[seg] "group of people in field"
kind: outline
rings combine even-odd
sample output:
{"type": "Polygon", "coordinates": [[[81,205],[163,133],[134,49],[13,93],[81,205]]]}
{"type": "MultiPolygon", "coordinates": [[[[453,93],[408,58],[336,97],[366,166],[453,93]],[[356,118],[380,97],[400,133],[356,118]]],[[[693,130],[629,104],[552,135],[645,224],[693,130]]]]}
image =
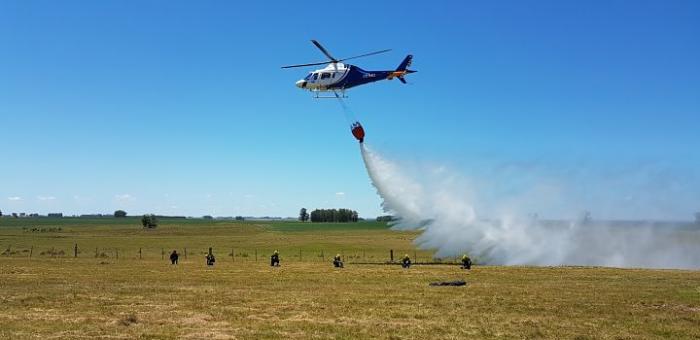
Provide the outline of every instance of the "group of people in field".
{"type": "MultiPolygon", "coordinates": [[[[280,267],[280,258],[279,253],[276,249],[270,257],[270,266],[275,267],[280,267]]],[[[472,265],[471,259],[465,254],[461,257],[461,269],[470,270],[472,265]]],[[[332,263],[335,268],[344,268],[344,264],[342,258],[340,254],[337,254],[333,259],[332,263]]],[[[408,254],[405,254],[400,263],[403,268],[407,269],[411,267],[412,262],[408,254]]],[[[207,266],[213,266],[215,262],[215,257],[211,252],[205,256],[207,266]]],[[[176,250],[174,250],[170,255],[171,264],[178,265],[179,255],[176,250]]]]}
{"type": "MultiPolygon", "coordinates": [[[[179,259],[179,255],[176,250],[172,250],[174,251],[171,253],[169,258],[171,262],[171,264],[176,265],[178,264],[179,259]]],[[[213,266],[216,260],[214,254],[210,253],[205,256],[207,266],[213,266]]]]}

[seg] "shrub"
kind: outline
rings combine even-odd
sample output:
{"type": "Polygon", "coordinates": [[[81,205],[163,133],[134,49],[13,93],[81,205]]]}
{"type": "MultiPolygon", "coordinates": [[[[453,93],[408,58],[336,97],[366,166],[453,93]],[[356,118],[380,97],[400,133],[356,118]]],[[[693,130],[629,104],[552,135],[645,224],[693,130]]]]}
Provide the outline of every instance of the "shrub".
{"type": "Polygon", "coordinates": [[[151,214],[152,215],[143,215],[141,222],[144,228],[152,229],[157,227],[158,223],[158,221],[155,215],[151,214]]]}

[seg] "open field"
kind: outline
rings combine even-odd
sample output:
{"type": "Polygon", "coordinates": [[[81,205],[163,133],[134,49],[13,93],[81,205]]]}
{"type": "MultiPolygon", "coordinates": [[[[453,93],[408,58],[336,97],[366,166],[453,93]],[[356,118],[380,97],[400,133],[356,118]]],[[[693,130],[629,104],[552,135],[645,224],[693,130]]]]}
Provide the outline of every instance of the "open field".
{"type": "MultiPolygon", "coordinates": [[[[311,225],[288,222],[226,222],[199,220],[163,220],[158,230],[140,230],[137,219],[0,219],[0,252],[10,248],[0,260],[0,338],[300,338],[440,338],[576,338],[581,339],[700,338],[700,271],[558,267],[552,268],[479,266],[467,273],[451,265],[419,265],[407,270],[379,263],[388,260],[388,249],[414,256],[411,241],[417,234],[391,231],[377,223],[311,225]],[[175,267],[161,259],[161,253],[188,248],[188,258],[175,267]],[[467,287],[428,287],[430,281],[466,279],[467,287]],[[330,256],[341,251],[350,265],[339,271],[330,266],[330,256]],[[282,268],[270,268],[267,264],[269,253],[278,248],[282,255],[282,268]],[[211,245],[218,259],[215,268],[206,268],[203,256],[211,245]],[[75,243],[80,251],[77,258],[72,257],[75,243]],[[234,248],[235,257],[228,256],[234,248]]],[[[431,252],[417,251],[418,258],[429,259],[431,252]]]]}
{"type": "Polygon", "coordinates": [[[213,247],[219,261],[255,262],[256,252],[260,262],[267,261],[267,257],[276,249],[281,252],[283,260],[300,262],[299,253],[303,262],[327,262],[337,253],[343,253],[346,261],[355,262],[384,262],[389,260],[389,249],[394,249],[397,257],[406,253],[424,260],[432,258],[432,251],[416,251],[411,241],[417,234],[408,232],[395,232],[387,229],[386,223],[368,222],[351,224],[281,222],[242,222],[190,219],[162,219],[159,227],[151,230],[141,229],[139,218],[116,219],[110,218],[87,219],[75,218],[51,219],[47,218],[29,219],[2,218],[0,222],[0,253],[7,250],[10,257],[44,258],[49,257],[73,257],[76,243],[79,251],[78,258],[94,258],[97,252],[98,257],[119,260],[129,259],[160,260],[174,249],[183,255],[182,260],[192,260],[195,256],[201,263],[209,247],[213,247]],[[235,255],[232,260],[230,256],[232,249],[235,255]]]}

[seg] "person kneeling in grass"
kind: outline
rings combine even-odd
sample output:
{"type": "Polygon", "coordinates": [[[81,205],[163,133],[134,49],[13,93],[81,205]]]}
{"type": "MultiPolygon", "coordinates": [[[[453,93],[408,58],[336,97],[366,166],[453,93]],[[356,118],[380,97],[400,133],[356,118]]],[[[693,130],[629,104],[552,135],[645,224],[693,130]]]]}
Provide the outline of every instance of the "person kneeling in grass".
{"type": "Polygon", "coordinates": [[[410,258],[408,254],[404,254],[406,255],[403,257],[401,265],[402,265],[402,268],[410,268],[411,264],[411,262],[410,258]]]}
{"type": "Polygon", "coordinates": [[[338,254],[334,257],[333,262],[334,267],[339,268],[343,268],[344,266],[344,265],[341,258],[340,254],[338,254]]]}
{"type": "Polygon", "coordinates": [[[216,260],[215,259],[214,255],[210,253],[211,254],[206,255],[206,262],[207,266],[213,266],[216,260]]]}
{"type": "Polygon", "coordinates": [[[280,262],[279,253],[276,249],[271,257],[271,263],[270,265],[274,267],[278,267],[280,266],[280,262]]]}
{"type": "Polygon", "coordinates": [[[462,265],[460,268],[463,269],[469,270],[471,269],[472,263],[471,259],[465,254],[464,254],[461,261],[462,265]]]}
{"type": "Polygon", "coordinates": [[[170,255],[171,264],[175,265],[178,264],[179,254],[175,251],[177,250],[173,250],[173,251],[170,255]]]}

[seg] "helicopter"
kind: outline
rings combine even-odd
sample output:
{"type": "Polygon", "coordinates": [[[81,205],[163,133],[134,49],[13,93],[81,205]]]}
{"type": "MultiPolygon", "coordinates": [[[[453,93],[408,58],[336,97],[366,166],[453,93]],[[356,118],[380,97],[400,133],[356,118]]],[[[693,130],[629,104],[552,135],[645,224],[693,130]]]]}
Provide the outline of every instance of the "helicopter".
{"type": "Polygon", "coordinates": [[[367,71],[354,65],[343,63],[344,61],[383,53],[391,51],[391,49],[382,50],[351,57],[339,59],[334,58],[317,40],[310,40],[329,60],[328,62],[322,62],[284,66],[283,69],[303,67],[327,64],[326,68],[318,69],[310,73],[304,78],[295,83],[298,88],[308,90],[316,93],[316,98],[332,98],[341,97],[345,98],[345,90],[361,85],[386,79],[391,80],[395,78],[405,84],[407,83],[404,76],[418,71],[408,69],[412,62],[413,56],[408,54],[395,70],[367,71]],[[319,92],[332,92],[336,95],[333,97],[320,97],[319,92]]]}

